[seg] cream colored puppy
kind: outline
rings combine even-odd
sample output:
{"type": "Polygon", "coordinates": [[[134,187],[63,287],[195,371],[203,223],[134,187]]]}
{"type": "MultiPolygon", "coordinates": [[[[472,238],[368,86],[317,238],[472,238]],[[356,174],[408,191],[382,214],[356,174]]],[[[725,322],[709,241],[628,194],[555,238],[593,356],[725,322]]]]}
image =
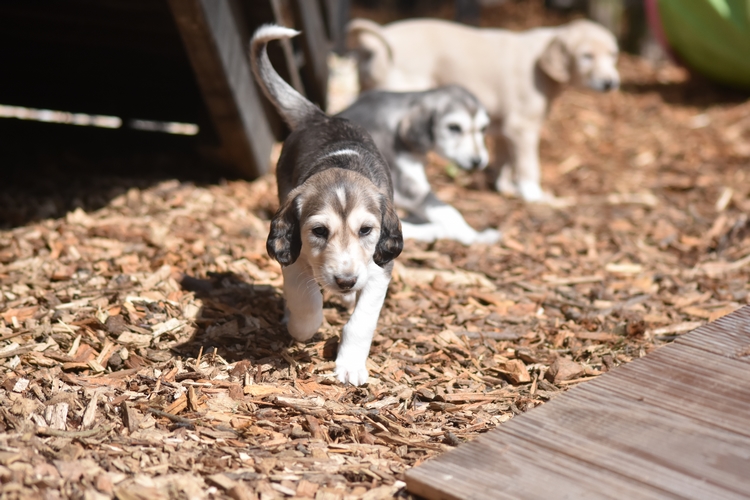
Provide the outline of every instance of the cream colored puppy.
{"type": "Polygon", "coordinates": [[[518,32],[496,29],[479,29],[441,20],[417,19],[397,22],[384,26],[363,19],[354,19],[349,26],[349,45],[356,51],[361,89],[379,88],[396,91],[421,90],[449,84],[460,84],[475,94],[488,110],[493,122],[488,133],[506,147],[507,155],[498,154],[500,173],[495,187],[504,194],[519,195],[528,201],[541,201],[548,197],[541,189],[538,149],[541,128],[552,101],[567,85],[586,87],[599,91],[607,91],[618,87],[620,80],[616,67],[618,48],[615,37],[602,26],[587,20],[578,20],[555,28],[541,28],[518,32]]]}

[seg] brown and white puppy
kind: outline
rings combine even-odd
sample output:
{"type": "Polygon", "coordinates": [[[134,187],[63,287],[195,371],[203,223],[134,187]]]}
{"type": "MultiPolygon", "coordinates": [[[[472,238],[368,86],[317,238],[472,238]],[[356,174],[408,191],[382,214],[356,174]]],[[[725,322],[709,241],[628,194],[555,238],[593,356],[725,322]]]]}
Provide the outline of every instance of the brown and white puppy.
{"type": "Polygon", "coordinates": [[[618,87],[620,80],[616,65],[619,50],[615,37],[602,26],[587,20],[578,20],[555,28],[541,28],[518,32],[496,29],[479,29],[445,21],[429,19],[412,19],[381,26],[368,20],[356,19],[349,24],[349,44],[356,52],[362,90],[373,88],[396,91],[414,91],[452,84],[462,85],[474,94],[486,107],[493,121],[488,133],[494,136],[502,154],[496,155],[500,172],[496,185],[498,190],[507,194],[519,195],[528,201],[540,201],[547,197],[540,187],[539,143],[540,131],[552,100],[568,85],[588,87],[598,91],[607,91],[618,87]]]}
{"type": "Polygon", "coordinates": [[[340,295],[351,304],[356,304],[350,319],[344,327],[336,361],[336,376],[343,383],[364,384],[369,376],[365,364],[391,276],[393,261],[401,252],[403,244],[400,223],[393,204],[393,188],[388,166],[365,130],[347,120],[328,116],[288,85],[273,69],[266,52],[268,41],[296,36],[299,32],[275,25],[265,25],[256,31],[251,42],[251,60],[256,80],[292,130],[283,147],[276,170],[280,208],[273,218],[267,242],[267,252],[282,265],[286,303],[285,318],[289,332],[297,341],[307,341],[318,331],[323,319],[323,299],[321,288],[340,295]]]}

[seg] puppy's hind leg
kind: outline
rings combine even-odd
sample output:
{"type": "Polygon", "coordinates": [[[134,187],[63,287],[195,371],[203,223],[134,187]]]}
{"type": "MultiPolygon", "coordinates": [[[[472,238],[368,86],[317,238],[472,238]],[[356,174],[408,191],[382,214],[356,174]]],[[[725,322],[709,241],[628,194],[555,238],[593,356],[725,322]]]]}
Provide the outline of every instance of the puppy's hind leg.
{"type": "Polygon", "coordinates": [[[512,165],[505,163],[500,166],[499,174],[495,183],[495,189],[500,193],[506,196],[513,197],[519,196],[520,192],[514,178],[514,173],[512,165]]]}
{"type": "Polygon", "coordinates": [[[300,258],[293,264],[283,268],[284,284],[284,294],[286,302],[284,319],[290,334],[295,340],[302,342],[306,341],[313,337],[320,327],[323,319],[323,299],[322,294],[310,268],[304,264],[300,258]]]}
{"type": "Polygon", "coordinates": [[[540,184],[541,172],[539,158],[539,133],[541,126],[533,121],[526,121],[520,120],[516,123],[511,119],[504,129],[503,133],[508,142],[512,164],[515,168],[515,174],[519,193],[526,202],[545,202],[555,197],[543,191],[540,184]]]}
{"type": "Polygon", "coordinates": [[[402,233],[404,239],[409,239],[431,243],[444,237],[442,229],[439,225],[427,222],[423,223],[414,223],[402,220],[402,233]]]}
{"type": "Polygon", "coordinates": [[[503,195],[511,197],[516,197],[520,195],[516,182],[514,166],[510,162],[509,149],[505,138],[497,131],[493,135],[494,155],[494,159],[492,167],[487,169],[488,175],[496,190],[503,195]]]}
{"type": "Polygon", "coordinates": [[[433,225],[439,226],[442,237],[452,239],[460,242],[465,245],[469,245],[473,243],[484,243],[491,244],[499,241],[501,236],[500,232],[494,229],[486,229],[485,231],[479,232],[472,228],[465,220],[459,211],[454,207],[441,201],[431,192],[425,200],[422,210],[425,218],[433,225]]]}

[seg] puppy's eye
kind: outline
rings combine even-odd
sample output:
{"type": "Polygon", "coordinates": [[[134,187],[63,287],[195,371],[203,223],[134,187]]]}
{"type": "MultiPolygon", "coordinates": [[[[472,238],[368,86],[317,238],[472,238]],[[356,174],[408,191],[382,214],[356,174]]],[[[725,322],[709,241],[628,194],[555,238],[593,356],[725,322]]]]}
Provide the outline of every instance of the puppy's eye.
{"type": "Polygon", "coordinates": [[[582,58],[586,60],[592,60],[594,59],[594,55],[591,53],[586,52],[588,53],[582,53],[582,58]]]}
{"type": "Polygon", "coordinates": [[[329,232],[327,228],[322,226],[319,226],[314,228],[313,227],[312,231],[314,235],[324,239],[327,239],[329,232]]]}
{"type": "Polygon", "coordinates": [[[448,127],[449,130],[454,133],[461,133],[462,130],[460,125],[453,123],[455,124],[449,124],[448,127]]]}
{"type": "Polygon", "coordinates": [[[364,226],[360,228],[359,233],[360,237],[366,236],[370,234],[372,230],[372,227],[368,226],[364,226]]]}
{"type": "Polygon", "coordinates": [[[482,127],[481,127],[480,131],[482,134],[486,134],[488,127],[489,126],[484,126],[482,127]]]}

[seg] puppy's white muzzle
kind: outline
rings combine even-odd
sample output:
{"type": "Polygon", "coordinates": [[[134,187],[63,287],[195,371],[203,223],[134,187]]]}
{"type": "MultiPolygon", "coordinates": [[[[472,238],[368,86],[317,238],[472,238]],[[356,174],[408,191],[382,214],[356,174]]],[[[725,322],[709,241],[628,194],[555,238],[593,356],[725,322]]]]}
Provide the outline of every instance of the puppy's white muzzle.
{"type": "Polygon", "coordinates": [[[619,78],[615,77],[605,77],[603,78],[591,79],[588,86],[592,89],[601,92],[606,92],[617,89],[620,84],[619,78]]]}

